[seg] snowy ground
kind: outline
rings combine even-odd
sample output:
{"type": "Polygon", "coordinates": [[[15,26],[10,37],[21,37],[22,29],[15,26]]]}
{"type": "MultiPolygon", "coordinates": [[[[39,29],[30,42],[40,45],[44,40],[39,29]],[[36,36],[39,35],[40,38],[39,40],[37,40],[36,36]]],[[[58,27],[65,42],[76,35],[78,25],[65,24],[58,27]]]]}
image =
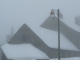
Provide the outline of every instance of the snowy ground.
{"type": "MultiPolygon", "coordinates": [[[[80,60],[80,57],[73,57],[71,58],[61,58],[61,60],[80,60]]],[[[49,59],[52,60],[59,60],[57,59],[49,59]]]]}
{"type": "MultiPolygon", "coordinates": [[[[74,57],[70,58],[60,58],[60,60],[80,60],[80,58],[78,57],[74,57]]],[[[16,60],[37,60],[35,59],[13,59],[16,60]]],[[[51,60],[59,60],[57,59],[48,59],[51,60]]],[[[45,60],[46,60],[46,59],[45,58],[45,60]]]]}

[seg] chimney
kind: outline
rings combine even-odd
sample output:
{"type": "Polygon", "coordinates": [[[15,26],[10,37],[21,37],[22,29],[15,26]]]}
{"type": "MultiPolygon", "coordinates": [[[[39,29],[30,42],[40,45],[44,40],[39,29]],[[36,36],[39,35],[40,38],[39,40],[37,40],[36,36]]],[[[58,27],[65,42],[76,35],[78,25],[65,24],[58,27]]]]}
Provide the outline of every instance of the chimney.
{"type": "Polygon", "coordinates": [[[75,24],[79,26],[79,22],[78,17],[75,17],[75,24]]]}
{"type": "Polygon", "coordinates": [[[14,32],[14,28],[12,26],[11,28],[11,36],[13,36],[14,32]]]}
{"type": "Polygon", "coordinates": [[[15,28],[11,27],[11,34],[6,36],[6,41],[10,40],[14,33],[14,29],[15,28]]]}

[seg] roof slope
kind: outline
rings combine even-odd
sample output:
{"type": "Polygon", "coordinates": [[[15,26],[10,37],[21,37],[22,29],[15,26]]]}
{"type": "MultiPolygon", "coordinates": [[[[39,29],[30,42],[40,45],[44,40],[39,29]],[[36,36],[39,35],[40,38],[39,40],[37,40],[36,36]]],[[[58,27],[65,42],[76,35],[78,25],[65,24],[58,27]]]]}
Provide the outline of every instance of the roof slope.
{"type": "MultiPolygon", "coordinates": [[[[46,46],[45,42],[42,42],[44,41],[40,39],[29,27],[25,24],[23,24],[19,30],[17,32],[8,42],[8,44],[14,45],[15,44],[20,44],[27,43],[31,44],[35,47],[47,54],[48,57],[51,58],[57,58],[58,56],[58,49],[52,48],[50,48],[47,44],[46,46]],[[53,54],[54,54],[54,55],[53,56],[53,54]]],[[[62,54],[61,55],[65,52],[69,54],[71,51],[72,53],[72,55],[69,56],[69,55],[63,57],[70,57],[78,56],[77,52],[78,54],[79,52],[80,51],[73,51],[65,50],[61,49],[62,54]],[[77,54],[74,55],[73,53],[75,52],[77,54]]],[[[64,56],[60,56],[62,57],[64,56]]]]}
{"type": "MultiPolygon", "coordinates": [[[[67,25],[62,21],[60,19],[60,32],[69,40],[79,49],[80,49],[80,46],[79,48],[80,45],[79,46],[80,41],[79,42],[80,38],[79,35],[80,37],[80,32],[79,32],[74,29],[73,29],[67,25]]],[[[46,19],[47,20],[43,22],[41,26],[41,27],[55,31],[58,31],[58,20],[56,16],[52,19],[50,16],[46,19]]]]}

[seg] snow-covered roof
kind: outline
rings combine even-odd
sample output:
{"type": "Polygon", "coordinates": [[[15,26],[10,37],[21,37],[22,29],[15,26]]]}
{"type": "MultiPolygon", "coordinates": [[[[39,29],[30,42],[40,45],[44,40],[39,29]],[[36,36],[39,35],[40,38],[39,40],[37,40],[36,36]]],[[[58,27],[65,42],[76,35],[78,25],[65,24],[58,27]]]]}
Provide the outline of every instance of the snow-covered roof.
{"type": "Polygon", "coordinates": [[[61,21],[71,28],[79,32],[80,32],[80,26],[76,25],[74,20],[73,23],[70,23],[66,21],[65,20],[60,18],[61,21]]]}
{"type": "MultiPolygon", "coordinates": [[[[11,44],[13,45],[9,44],[5,43],[7,44],[5,44],[2,46],[1,47],[4,53],[8,59],[18,59],[22,58],[23,60],[23,58],[28,59],[48,59],[48,56],[43,52],[33,46],[34,45],[28,44],[11,44]]],[[[36,27],[37,29],[34,29],[35,27],[33,28],[31,28],[34,33],[48,46],[52,48],[58,49],[58,32],[56,31],[54,31],[46,29],[40,27],[36,27]]],[[[73,44],[62,34],[60,34],[60,49],[67,50],[75,51],[79,51],[77,47],[73,44]]],[[[24,28],[27,27],[25,24],[24,28]]]]}
{"type": "Polygon", "coordinates": [[[33,46],[34,45],[29,44],[25,44],[15,45],[11,45],[6,43],[6,44],[1,47],[4,53],[8,59],[49,59],[47,55],[43,52],[33,46]]]}
{"type": "MultiPolygon", "coordinates": [[[[80,33],[77,31],[73,29],[67,25],[62,21],[60,21],[60,33],[62,33],[68,40],[69,38],[69,42],[70,40],[78,49],[79,47],[79,37],[80,33]]],[[[58,31],[58,22],[57,24],[58,20],[57,17],[51,18],[53,17],[49,17],[46,19],[47,20],[43,22],[40,27],[44,28],[49,30],[58,31]]]]}
{"type": "MultiPolygon", "coordinates": [[[[66,20],[59,18],[59,19],[69,27],[75,30],[76,31],[80,32],[80,26],[79,26],[75,24],[75,20],[68,22],[66,20]],[[70,23],[71,22],[73,23],[70,23]]],[[[56,16],[58,17],[57,14],[56,16]]]]}
{"type": "MultiPolygon", "coordinates": [[[[29,59],[48,59],[48,56],[43,52],[33,46],[34,45],[28,44],[20,44],[16,45],[18,44],[12,45],[5,43],[7,44],[5,44],[1,47],[3,51],[8,59],[16,59],[20,58],[24,59],[22,58],[29,59]]],[[[58,46],[58,32],[46,29],[39,27],[37,27],[37,26],[32,28],[30,27],[34,33],[38,36],[39,36],[39,39],[40,37],[42,41],[48,46],[52,48],[56,48],[57,50],[58,46]]],[[[60,34],[60,49],[67,50],[75,51],[79,51],[77,47],[73,44],[62,34],[60,34]]]]}
{"type": "MultiPolygon", "coordinates": [[[[46,29],[40,27],[36,27],[36,30],[35,28],[34,30],[35,27],[31,29],[46,43],[49,47],[54,48],[58,48],[58,32],[46,29]]],[[[60,48],[64,50],[68,50],[79,51],[79,49],[72,43],[62,34],[60,32],[60,48]]]]}
{"type": "MultiPolygon", "coordinates": [[[[52,31],[52,30],[45,29],[38,26],[35,27],[35,26],[34,27],[29,27],[26,25],[24,23],[22,27],[26,28],[26,31],[25,32],[26,32],[26,34],[28,34],[28,32],[31,32],[31,36],[34,35],[34,33],[48,46],[52,48],[55,48],[58,49],[58,32],[57,31],[52,31]],[[29,30],[29,28],[33,31],[34,33],[33,33],[29,30]],[[28,28],[28,29],[27,29],[28,28]],[[27,30],[28,30],[28,31],[27,30]]],[[[63,50],[72,50],[72,51],[79,51],[78,48],[71,42],[63,34],[60,33],[60,49],[63,49],[63,50]]],[[[22,32],[24,32],[24,29],[23,28],[21,28],[21,32],[18,32],[19,34],[15,35],[18,36],[18,38],[20,38],[21,39],[21,37],[20,36],[23,36],[21,35],[22,34],[22,32]],[[17,35],[20,35],[20,36],[17,35]],[[23,31],[22,31],[23,30],[23,31]]],[[[12,39],[15,44],[16,40],[14,40],[14,39],[17,39],[17,37],[14,37],[14,39],[12,39]]],[[[34,40],[34,39],[31,39],[34,40]]],[[[36,40],[36,38],[35,39],[36,40]]],[[[30,35],[30,34],[29,34],[30,35]]],[[[27,35],[26,36],[27,36],[27,35]]],[[[35,37],[35,36],[34,36],[35,37]]],[[[28,38],[28,37],[27,37],[28,38]]],[[[30,37],[31,38],[31,37],[30,37]]],[[[33,38],[33,37],[32,38],[33,38]]],[[[19,42],[19,41],[18,42],[19,42]]]]}

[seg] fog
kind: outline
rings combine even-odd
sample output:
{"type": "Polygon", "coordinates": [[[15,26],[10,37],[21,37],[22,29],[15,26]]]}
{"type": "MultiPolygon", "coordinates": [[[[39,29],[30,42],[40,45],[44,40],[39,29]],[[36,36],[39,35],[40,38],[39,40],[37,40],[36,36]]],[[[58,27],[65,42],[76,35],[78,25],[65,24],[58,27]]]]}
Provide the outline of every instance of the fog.
{"type": "Polygon", "coordinates": [[[14,32],[15,34],[17,30],[25,23],[30,27],[35,28],[35,26],[40,26],[46,19],[50,14],[51,9],[56,9],[54,10],[60,9],[60,11],[63,15],[63,20],[66,20],[64,21],[72,24],[75,24],[75,17],[80,15],[80,6],[79,8],[80,4],[80,0],[0,0],[0,43],[3,43],[6,39],[6,35],[10,34],[10,31],[11,27],[14,27],[14,32]]]}

